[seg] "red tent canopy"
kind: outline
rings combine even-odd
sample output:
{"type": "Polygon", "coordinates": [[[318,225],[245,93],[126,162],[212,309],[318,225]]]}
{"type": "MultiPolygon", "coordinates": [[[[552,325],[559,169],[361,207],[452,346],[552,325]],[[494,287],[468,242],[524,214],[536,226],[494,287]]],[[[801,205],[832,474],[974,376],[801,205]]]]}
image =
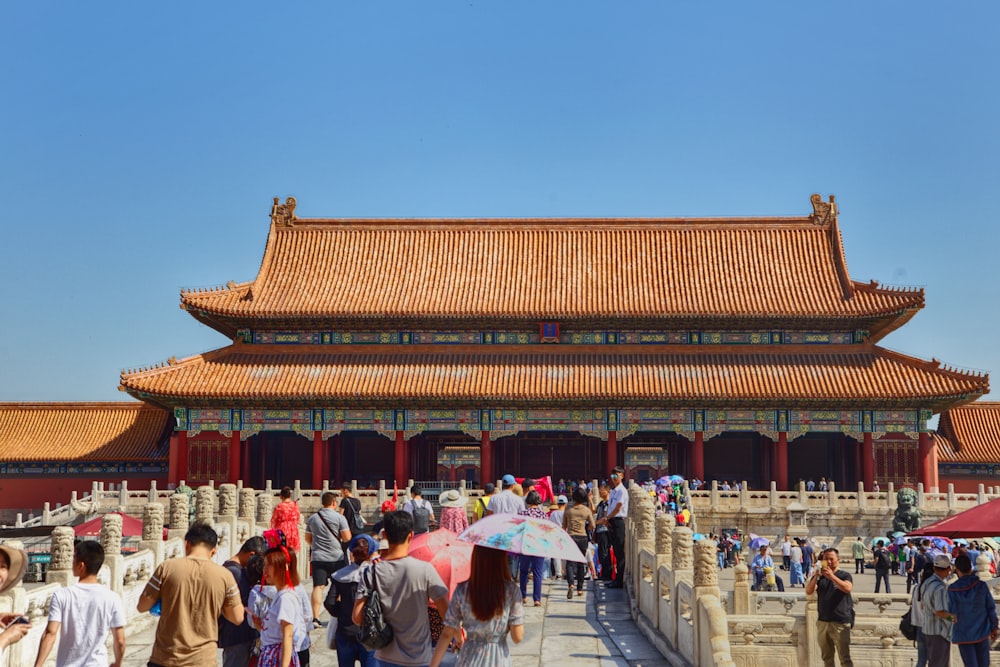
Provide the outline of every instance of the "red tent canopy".
{"type": "Polygon", "coordinates": [[[939,536],[951,538],[971,538],[1000,535],[1000,498],[977,506],[910,532],[907,536],[939,536]]]}
{"type": "MultiPolygon", "coordinates": [[[[74,527],[76,537],[91,537],[100,535],[103,517],[99,516],[86,522],[74,527]]],[[[125,514],[117,513],[122,515],[123,533],[123,537],[142,536],[142,521],[129,516],[125,514]]]]}

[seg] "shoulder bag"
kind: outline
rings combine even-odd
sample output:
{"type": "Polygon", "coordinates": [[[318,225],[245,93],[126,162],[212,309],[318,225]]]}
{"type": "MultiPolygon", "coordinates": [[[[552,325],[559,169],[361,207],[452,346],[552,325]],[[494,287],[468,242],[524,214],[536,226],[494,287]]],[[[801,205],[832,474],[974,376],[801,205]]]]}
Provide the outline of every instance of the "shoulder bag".
{"type": "Polygon", "coordinates": [[[376,564],[373,564],[369,569],[371,580],[370,586],[366,586],[370,591],[363,608],[362,619],[358,640],[369,650],[378,650],[388,645],[393,640],[393,632],[391,627],[385,619],[379,594],[377,589],[376,564]]]}

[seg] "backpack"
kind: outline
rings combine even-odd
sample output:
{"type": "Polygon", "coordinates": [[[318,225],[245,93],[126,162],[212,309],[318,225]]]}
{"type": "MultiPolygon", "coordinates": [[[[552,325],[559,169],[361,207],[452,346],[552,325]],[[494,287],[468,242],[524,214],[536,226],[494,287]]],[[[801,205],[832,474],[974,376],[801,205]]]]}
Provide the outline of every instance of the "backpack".
{"type": "Polygon", "coordinates": [[[361,512],[361,505],[360,500],[353,498],[348,499],[348,505],[352,511],[352,515],[350,522],[352,530],[362,532],[366,529],[366,522],[361,512]]]}
{"type": "Polygon", "coordinates": [[[884,550],[880,550],[876,556],[876,569],[883,570],[888,570],[890,566],[889,558],[884,550]]]}
{"type": "Polygon", "coordinates": [[[913,609],[909,609],[902,617],[899,624],[899,628],[901,633],[907,640],[916,641],[917,637],[917,627],[912,624],[911,615],[913,609]]]}
{"type": "Polygon", "coordinates": [[[419,534],[429,532],[429,527],[431,512],[426,506],[428,501],[424,500],[418,503],[416,499],[412,501],[413,515],[413,530],[414,534],[419,534]]]}

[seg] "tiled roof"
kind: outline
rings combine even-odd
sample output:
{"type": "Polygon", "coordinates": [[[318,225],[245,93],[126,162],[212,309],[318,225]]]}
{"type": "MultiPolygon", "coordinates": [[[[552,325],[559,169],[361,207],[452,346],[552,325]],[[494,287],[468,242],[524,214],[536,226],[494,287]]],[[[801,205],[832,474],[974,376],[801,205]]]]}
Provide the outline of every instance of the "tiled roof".
{"type": "Polygon", "coordinates": [[[943,461],[970,463],[1000,462],[1000,402],[977,402],[967,405],[948,409],[941,414],[938,426],[938,433],[948,441],[948,447],[939,449],[939,458],[943,461]]]}
{"type": "Polygon", "coordinates": [[[239,343],[165,366],[122,374],[122,388],[137,397],[164,405],[265,406],[269,405],[382,406],[451,406],[494,407],[590,405],[607,406],[720,406],[724,405],[793,406],[945,407],[960,401],[972,400],[988,392],[987,376],[946,369],[869,344],[814,346],[795,345],[762,347],[622,346],[515,345],[505,346],[457,345],[366,346],[250,345],[239,343]]]}
{"type": "Polygon", "coordinates": [[[173,415],[159,408],[134,402],[102,403],[0,403],[0,461],[142,461],[167,460],[167,450],[162,446],[173,423],[173,415]]]}
{"type": "Polygon", "coordinates": [[[925,303],[922,289],[890,289],[850,280],[836,222],[817,224],[809,218],[745,218],[737,219],[612,219],[296,220],[289,226],[272,225],[257,279],[216,289],[181,292],[182,307],[203,321],[231,335],[241,325],[260,327],[262,321],[372,321],[501,320],[539,321],[651,321],[663,323],[712,320],[795,321],[847,321],[849,328],[869,328],[875,338],[902,324],[925,303]]]}

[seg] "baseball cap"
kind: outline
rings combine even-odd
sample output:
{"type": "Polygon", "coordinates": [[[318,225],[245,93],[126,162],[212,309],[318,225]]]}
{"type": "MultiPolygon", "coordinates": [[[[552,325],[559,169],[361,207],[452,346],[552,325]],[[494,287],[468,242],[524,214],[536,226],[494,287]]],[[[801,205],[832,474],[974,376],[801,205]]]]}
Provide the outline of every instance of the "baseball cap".
{"type": "Polygon", "coordinates": [[[562,505],[567,504],[568,502],[567,497],[564,495],[559,495],[557,498],[557,504],[562,505]]]}
{"type": "Polygon", "coordinates": [[[502,477],[502,483],[505,485],[512,485],[516,483],[516,480],[514,476],[510,474],[507,474],[502,477]]]}
{"type": "Polygon", "coordinates": [[[933,561],[933,566],[938,569],[943,569],[952,567],[951,559],[945,554],[938,554],[933,561]]]}

